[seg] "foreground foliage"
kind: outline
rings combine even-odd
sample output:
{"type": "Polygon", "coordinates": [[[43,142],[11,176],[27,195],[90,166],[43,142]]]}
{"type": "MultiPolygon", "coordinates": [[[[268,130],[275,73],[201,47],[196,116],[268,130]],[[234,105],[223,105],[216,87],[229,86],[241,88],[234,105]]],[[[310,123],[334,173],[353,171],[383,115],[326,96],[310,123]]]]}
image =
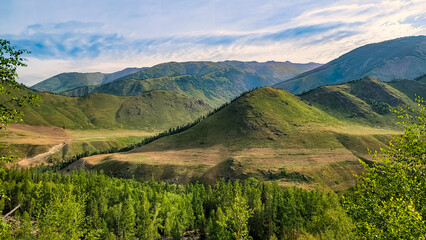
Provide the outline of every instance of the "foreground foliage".
{"type": "Polygon", "coordinates": [[[297,239],[301,237],[322,237],[328,239],[346,239],[350,233],[352,224],[339,204],[338,197],[333,193],[326,194],[293,188],[283,190],[275,184],[258,183],[256,179],[247,179],[244,183],[220,181],[212,187],[199,184],[192,184],[185,186],[152,181],[144,182],[109,177],[101,173],[79,171],[68,175],[53,173],[44,173],[34,170],[15,170],[2,169],[0,173],[0,188],[4,189],[9,199],[4,198],[0,199],[0,210],[7,212],[19,204],[22,205],[10,221],[10,230],[4,232],[2,239],[12,238],[21,239],[112,239],[152,239],[163,237],[178,239],[187,236],[194,235],[209,239],[297,239]]]}
{"type": "Polygon", "coordinates": [[[418,109],[409,108],[396,111],[402,120],[401,124],[405,126],[404,134],[398,136],[391,142],[388,149],[382,149],[380,154],[373,154],[378,161],[372,166],[364,165],[365,171],[359,178],[359,182],[354,190],[345,201],[349,214],[355,220],[357,236],[363,239],[426,239],[426,224],[425,220],[426,214],[426,106],[422,99],[417,99],[418,109]]]}
{"type": "MultiPolygon", "coordinates": [[[[20,88],[20,84],[16,82],[17,74],[17,67],[23,67],[27,65],[24,63],[25,59],[21,55],[29,51],[17,49],[11,45],[9,41],[0,38],[0,94],[2,97],[0,103],[0,130],[4,130],[6,126],[10,125],[12,123],[22,120],[23,113],[21,109],[29,105],[36,105],[35,101],[40,100],[38,95],[28,95],[18,91],[20,88]]],[[[14,157],[7,155],[0,155],[0,165],[6,162],[11,162],[14,157]]],[[[0,148],[4,148],[3,143],[0,143],[0,148]]]]}

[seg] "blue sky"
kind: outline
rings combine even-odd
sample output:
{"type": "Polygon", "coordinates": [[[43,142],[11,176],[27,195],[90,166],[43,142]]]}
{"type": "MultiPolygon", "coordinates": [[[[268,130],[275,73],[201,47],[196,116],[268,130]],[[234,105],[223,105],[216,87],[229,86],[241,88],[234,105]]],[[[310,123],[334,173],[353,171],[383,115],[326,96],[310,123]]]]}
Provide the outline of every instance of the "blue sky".
{"type": "Polygon", "coordinates": [[[128,67],[144,67],[170,61],[219,61],[226,60],[314,62],[325,63],[357,47],[370,43],[406,36],[426,34],[426,1],[422,0],[404,1],[400,0],[380,1],[341,1],[303,0],[299,1],[275,0],[270,1],[248,0],[124,0],[120,1],[100,0],[1,0],[0,15],[0,38],[6,38],[19,48],[25,48],[33,52],[27,56],[29,66],[19,70],[20,82],[30,85],[62,72],[112,72],[128,67]]]}

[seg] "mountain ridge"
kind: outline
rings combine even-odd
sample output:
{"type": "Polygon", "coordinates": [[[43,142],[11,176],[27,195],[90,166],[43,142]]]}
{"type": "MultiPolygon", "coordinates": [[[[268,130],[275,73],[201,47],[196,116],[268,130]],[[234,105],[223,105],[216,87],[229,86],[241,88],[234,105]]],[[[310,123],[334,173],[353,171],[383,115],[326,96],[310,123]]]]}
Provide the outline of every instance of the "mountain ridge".
{"type": "Polygon", "coordinates": [[[109,83],[129,74],[142,70],[147,68],[126,68],[116,72],[111,73],[107,73],[93,72],[87,73],[73,72],[61,73],[38,83],[30,87],[32,89],[43,92],[44,91],[55,93],[61,93],[73,89],[81,87],[92,86],[104,84],[109,83]]]}
{"type": "Polygon", "coordinates": [[[381,81],[389,81],[402,78],[411,79],[426,73],[426,36],[416,36],[412,37],[404,37],[377,43],[368,44],[350,51],[318,68],[312,70],[301,74],[293,78],[274,85],[274,87],[285,89],[295,94],[300,94],[320,86],[334,84],[339,84],[343,83],[366,76],[371,76],[381,81]]]}
{"type": "MultiPolygon", "coordinates": [[[[136,95],[145,91],[160,89],[172,91],[183,94],[189,97],[201,99],[216,108],[244,92],[257,87],[266,86],[270,85],[319,65],[314,63],[302,64],[295,64],[288,62],[268,62],[264,63],[252,62],[226,61],[224,62],[185,62],[181,63],[175,62],[165,63],[157,65],[145,70],[125,76],[113,82],[96,87],[90,92],[105,93],[123,96],[132,95],[136,95]]],[[[76,92],[80,91],[86,93],[90,91],[76,89],[74,92],[68,92],[67,95],[72,96],[77,96],[76,92]]]]}

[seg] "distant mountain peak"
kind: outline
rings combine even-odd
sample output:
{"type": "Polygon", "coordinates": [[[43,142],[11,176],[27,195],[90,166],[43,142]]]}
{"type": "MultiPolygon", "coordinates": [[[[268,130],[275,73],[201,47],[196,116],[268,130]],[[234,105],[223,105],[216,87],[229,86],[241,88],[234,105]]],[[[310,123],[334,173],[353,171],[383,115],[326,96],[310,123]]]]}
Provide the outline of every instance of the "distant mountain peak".
{"type": "Polygon", "coordinates": [[[35,90],[43,92],[44,91],[55,93],[60,93],[74,89],[83,87],[87,87],[109,83],[129,74],[143,70],[144,68],[127,68],[120,71],[114,72],[109,74],[97,72],[84,73],[76,72],[71,72],[61,73],[45,80],[30,87],[35,90]]]}
{"type": "Polygon", "coordinates": [[[415,36],[413,37],[404,37],[377,43],[368,44],[353,50],[337,58],[322,66],[275,85],[275,87],[285,89],[295,94],[299,94],[323,85],[338,84],[343,83],[366,76],[371,76],[381,81],[390,81],[396,79],[412,79],[426,73],[426,36],[415,36]]]}

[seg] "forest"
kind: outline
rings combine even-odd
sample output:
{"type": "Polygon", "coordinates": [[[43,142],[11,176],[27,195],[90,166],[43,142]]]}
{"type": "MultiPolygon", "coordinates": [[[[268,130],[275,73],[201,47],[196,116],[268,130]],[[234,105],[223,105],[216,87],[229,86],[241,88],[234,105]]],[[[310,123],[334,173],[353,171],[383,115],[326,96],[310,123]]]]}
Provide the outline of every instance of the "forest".
{"type": "Polygon", "coordinates": [[[0,202],[0,210],[6,213],[20,204],[20,208],[14,213],[10,226],[3,225],[2,239],[148,239],[167,238],[180,239],[186,237],[196,236],[202,239],[299,239],[303,236],[307,238],[315,236],[324,239],[347,239],[353,227],[352,222],[339,202],[339,197],[334,193],[323,193],[295,188],[282,189],[275,184],[261,183],[252,178],[241,182],[221,180],[213,186],[206,186],[196,183],[185,186],[154,181],[142,182],[130,179],[120,179],[107,176],[101,172],[80,171],[65,175],[51,172],[43,173],[34,169],[26,170],[2,169],[0,173],[0,186],[3,196],[0,202]]]}

